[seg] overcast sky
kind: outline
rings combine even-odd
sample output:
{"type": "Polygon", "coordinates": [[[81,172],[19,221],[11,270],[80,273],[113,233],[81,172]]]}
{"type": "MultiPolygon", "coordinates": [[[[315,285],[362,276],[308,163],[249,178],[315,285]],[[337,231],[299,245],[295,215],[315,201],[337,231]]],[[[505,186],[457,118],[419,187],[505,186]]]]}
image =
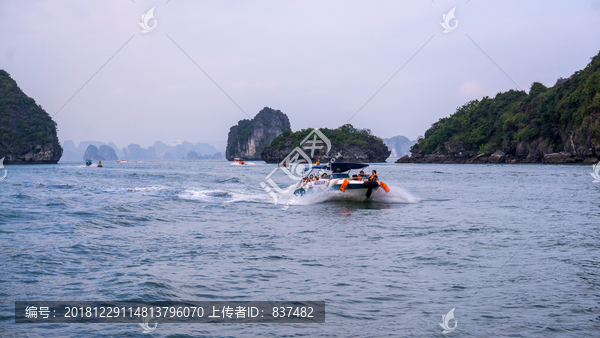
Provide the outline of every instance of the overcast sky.
{"type": "Polygon", "coordinates": [[[583,68],[600,49],[600,0],[556,0],[522,1],[502,0],[322,1],[198,1],[184,0],[22,1],[0,0],[0,67],[9,72],[26,94],[34,98],[58,123],[60,141],[111,141],[121,147],[134,142],[146,147],[157,141],[183,140],[210,143],[223,149],[230,127],[248,115],[252,117],[265,106],[281,110],[289,116],[293,130],[315,127],[335,128],[345,123],[364,105],[350,123],[359,128],[369,128],[379,137],[402,135],[414,139],[440,118],[448,116],[467,101],[519,87],[527,91],[535,80],[551,87],[559,77],[566,77],[583,68]],[[142,34],[141,16],[153,7],[157,28],[142,34]],[[455,7],[456,20],[449,21],[449,26],[459,25],[451,33],[443,33],[442,16],[455,7]],[[404,65],[402,69],[365,105],[368,100],[404,65]]]}

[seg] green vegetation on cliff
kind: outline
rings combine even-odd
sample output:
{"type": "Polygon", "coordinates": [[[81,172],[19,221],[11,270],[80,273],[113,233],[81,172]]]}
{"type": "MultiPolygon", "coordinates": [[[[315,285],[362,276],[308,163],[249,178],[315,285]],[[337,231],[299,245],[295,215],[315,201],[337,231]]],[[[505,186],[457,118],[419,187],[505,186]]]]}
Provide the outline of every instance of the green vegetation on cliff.
{"type": "MultiPolygon", "coordinates": [[[[390,152],[384,143],[381,138],[373,135],[369,129],[356,129],[350,124],[346,124],[336,129],[318,128],[331,142],[331,149],[327,154],[325,147],[318,150],[310,151],[308,155],[313,160],[320,158],[322,162],[330,161],[334,155],[337,161],[376,162],[384,162],[389,157],[390,152]]],[[[261,158],[268,163],[276,163],[281,161],[297,147],[299,147],[301,142],[311,133],[313,129],[306,129],[295,132],[288,130],[284,132],[273,140],[270,145],[263,150],[261,154],[261,158]]]]}
{"type": "Polygon", "coordinates": [[[24,94],[15,82],[6,71],[0,69],[0,158],[7,156],[7,163],[35,162],[40,163],[55,163],[59,160],[63,150],[58,143],[56,124],[47,112],[30,97],[24,94]]]}
{"type": "MultiPolygon", "coordinates": [[[[333,145],[338,145],[343,144],[349,146],[357,146],[360,148],[365,149],[374,144],[383,143],[382,139],[376,136],[372,135],[371,130],[367,129],[356,129],[350,124],[346,124],[336,129],[320,128],[319,130],[331,141],[333,145]]],[[[286,146],[286,142],[291,142],[293,148],[298,147],[301,141],[309,135],[312,129],[305,129],[295,132],[288,130],[274,139],[271,143],[268,148],[275,148],[278,150],[283,150],[286,146]]]]}
{"type": "Polygon", "coordinates": [[[597,148],[600,143],[600,53],[593,57],[585,69],[576,72],[567,79],[559,79],[554,87],[548,88],[540,83],[534,83],[529,92],[511,90],[507,92],[498,94],[493,98],[485,97],[480,100],[471,101],[460,107],[450,117],[439,119],[411,149],[413,153],[430,154],[434,152],[445,153],[449,150],[445,144],[462,144],[465,150],[480,153],[491,153],[498,150],[510,153],[515,151],[517,144],[531,142],[537,139],[543,140],[548,148],[558,152],[568,147],[586,149],[597,148]]]}

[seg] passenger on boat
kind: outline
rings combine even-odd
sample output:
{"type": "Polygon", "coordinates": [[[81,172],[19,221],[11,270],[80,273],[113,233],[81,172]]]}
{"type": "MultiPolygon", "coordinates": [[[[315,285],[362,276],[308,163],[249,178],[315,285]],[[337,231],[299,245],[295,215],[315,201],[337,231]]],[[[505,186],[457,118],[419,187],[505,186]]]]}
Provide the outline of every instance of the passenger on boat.
{"type": "Polygon", "coordinates": [[[369,181],[373,181],[377,182],[379,179],[378,174],[377,176],[376,170],[373,170],[371,176],[369,177],[369,181]]]}
{"type": "Polygon", "coordinates": [[[364,170],[361,170],[359,174],[359,181],[363,181],[362,180],[367,178],[366,173],[365,175],[364,170]]]}

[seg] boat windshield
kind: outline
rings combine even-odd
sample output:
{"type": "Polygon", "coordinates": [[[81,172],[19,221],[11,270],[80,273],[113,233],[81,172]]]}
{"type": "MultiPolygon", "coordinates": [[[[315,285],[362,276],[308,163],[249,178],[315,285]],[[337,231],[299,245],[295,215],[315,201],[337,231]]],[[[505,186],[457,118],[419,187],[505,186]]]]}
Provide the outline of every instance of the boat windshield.
{"type": "Polygon", "coordinates": [[[319,165],[304,169],[304,173],[303,178],[311,177],[309,175],[317,176],[319,179],[322,178],[328,179],[335,178],[360,180],[359,177],[363,179],[363,180],[367,180],[370,175],[366,172],[370,172],[368,164],[356,163],[340,163],[337,165],[319,165]],[[365,172],[362,174],[358,173],[361,171],[365,172]],[[331,172],[333,168],[335,172],[331,172]],[[326,174],[324,178],[322,174],[326,174]]]}

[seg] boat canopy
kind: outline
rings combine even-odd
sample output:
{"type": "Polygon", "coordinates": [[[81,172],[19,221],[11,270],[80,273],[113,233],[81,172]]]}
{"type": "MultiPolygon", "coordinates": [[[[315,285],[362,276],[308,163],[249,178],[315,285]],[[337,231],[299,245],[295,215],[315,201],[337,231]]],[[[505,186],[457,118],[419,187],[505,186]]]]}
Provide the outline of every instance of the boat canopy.
{"type": "Polygon", "coordinates": [[[321,165],[317,165],[304,169],[304,171],[315,169],[320,169],[322,168],[326,170],[330,170],[333,172],[344,172],[355,169],[361,169],[369,166],[369,164],[360,163],[346,162],[333,162],[335,163],[321,165]]]}
{"type": "MultiPolygon", "coordinates": [[[[304,169],[304,171],[306,171],[314,169],[320,169],[325,167],[327,166],[325,165],[314,165],[316,166],[309,167],[304,169]]],[[[326,169],[328,168],[324,168],[326,169]]]]}
{"type": "Polygon", "coordinates": [[[328,169],[334,172],[344,172],[355,169],[361,169],[369,166],[369,164],[360,163],[346,162],[334,162],[329,165],[327,169],[328,169]]]}

